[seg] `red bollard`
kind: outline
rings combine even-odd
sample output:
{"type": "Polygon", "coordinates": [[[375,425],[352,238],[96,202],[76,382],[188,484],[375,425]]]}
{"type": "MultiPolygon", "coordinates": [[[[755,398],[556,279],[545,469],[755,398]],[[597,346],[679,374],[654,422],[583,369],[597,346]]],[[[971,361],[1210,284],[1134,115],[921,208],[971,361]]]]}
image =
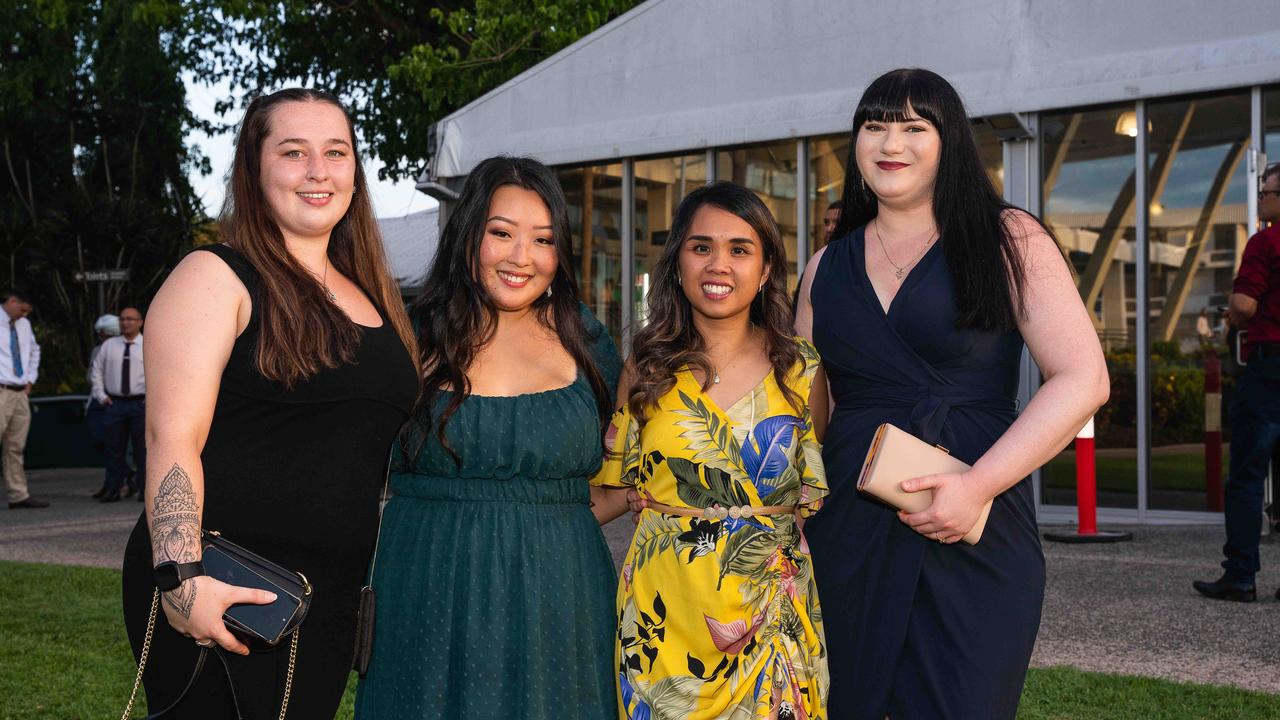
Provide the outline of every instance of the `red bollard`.
{"type": "Polygon", "coordinates": [[[1075,439],[1078,522],[1078,532],[1082,535],[1093,535],[1097,533],[1096,510],[1096,467],[1094,425],[1092,417],[1075,439]]]}
{"type": "Polygon", "coordinates": [[[1133,540],[1132,534],[1127,532],[1101,531],[1097,530],[1097,493],[1094,421],[1091,417],[1075,438],[1078,526],[1077,532],[1048,532],[1043,535],[1046,540],[1068,543],[1104,543],[1133,540]]]}
{"type": "Polygon", "coordinates": [[[1221,384],[1221,362],[1216,353],[1211,349],[1206,352],[1204,367],[1205,405],[1205,449],[1204,453],[1206,498],[1208,511],[1221,512],[1223,508],[1221,419],[1222,415],[1221,384]]]}

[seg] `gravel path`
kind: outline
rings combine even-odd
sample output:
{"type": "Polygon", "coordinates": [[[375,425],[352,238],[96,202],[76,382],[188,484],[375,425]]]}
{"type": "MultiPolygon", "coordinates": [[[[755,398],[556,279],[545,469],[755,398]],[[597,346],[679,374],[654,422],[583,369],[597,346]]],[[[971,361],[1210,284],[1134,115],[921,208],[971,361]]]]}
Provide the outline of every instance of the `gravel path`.
{"type": "MultiPolygon", "coordinates": [[[[1069,665],[1081,669],[1232,686],[1280,694],[1280,604],[1274,595],[1280,583],[1280,541],[1263,539],[1263,571],[1259,578],[1260,602],[1249,604],[1217,602],[1199,597],[1190,587],[1191,580],[1216,578],[1223,533],[1217,526],[1149,526],[1132,528],[1136,541],[1109,545],[1066,545],[1044,543],[1049,575],[1042,624],[1032,663],[1037,666],[1069,665]]],[[[88,496],[101,483],[101,470],[31,470],[30,483],[35,495],[54,504],[43,510],[0,511],[0,559],[119,568],[126,540],[142,507],[132,499],[104,506],[88,496]]],[[[620,563],[630,539],[633,523],[624,517],[603,529],[616,562],[620,563]]]]}

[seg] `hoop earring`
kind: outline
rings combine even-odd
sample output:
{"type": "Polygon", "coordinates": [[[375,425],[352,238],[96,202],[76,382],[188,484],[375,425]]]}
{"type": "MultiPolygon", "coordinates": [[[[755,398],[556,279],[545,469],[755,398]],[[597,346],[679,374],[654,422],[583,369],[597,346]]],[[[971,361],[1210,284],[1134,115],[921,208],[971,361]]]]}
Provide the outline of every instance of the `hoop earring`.
{"type": "Polygon", "coordinates": [[[860,175],[861,188],[862,188],[863,193],[866,193],[867,189],[865,181],[865,177],[864,177],[860,175]]]}

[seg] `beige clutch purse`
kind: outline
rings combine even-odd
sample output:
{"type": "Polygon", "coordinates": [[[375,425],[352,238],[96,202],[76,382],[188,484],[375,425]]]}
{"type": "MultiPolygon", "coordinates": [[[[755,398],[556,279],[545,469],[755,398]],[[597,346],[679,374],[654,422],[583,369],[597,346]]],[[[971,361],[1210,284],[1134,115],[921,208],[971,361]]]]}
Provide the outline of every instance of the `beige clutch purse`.
{"type": "MultiPolygon", "coordinates": [[[[912,513],[926,509],[932,502],[932,492],[928,490],[911,493],[901,490],[901,483],[909,479],[944,473],[963,473],[970,469],[969,465],[953,457],[943,448],[931,445],[889,423],[879,425],[867,454],[858,482],[858,489],[896,508],[912,513]]],[[[992,505],[990,500],[984,508],[976,524],[962,539],[970,545],[976,544],[983,533],[992,505]]]]}

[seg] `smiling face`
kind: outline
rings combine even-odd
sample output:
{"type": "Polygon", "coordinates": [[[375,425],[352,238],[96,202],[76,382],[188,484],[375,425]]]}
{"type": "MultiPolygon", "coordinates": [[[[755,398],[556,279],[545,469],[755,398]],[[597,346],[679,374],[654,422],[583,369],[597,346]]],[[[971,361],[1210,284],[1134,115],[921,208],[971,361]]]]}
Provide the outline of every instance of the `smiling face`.
{"type": "Polygon", "coordinates": [[[558,257],[549,209],[537,192],[512,185],[498,187],[491,197],[479,253],[481,282],[496,306],[503,311],[519,311],[527,308],[548,290],[558,269],[558,257]]]}
{"type": "Polygon", "coordinates": [[[748,222],[725,210],[711,205],[703,205],[695,213],[688,233],[679,251],[678,262],[680,282],[684,294],[696,313],[712,319],[722,319],[749,312],[751,305],[768,275],[770,269],[764,258],[764,249],[761,240],[748,222]]]}
{"type": "Polygon", "coordinates": [[[856,156],[858,168],[868,186],[881,202],[891,202],[897,205],[914,205],[931,200],[941,154],[941,139],[937,128],[929,121],[918,116],[908,103],[905,122],[883,122],[867,119],[859,129],[856,138],[856,156]]]}
{"type": "Polygon", "coordinates": [[[275,108],[269,118],[270,130],[261,147],[261,188],[272,215],[286,239],[325,239],[348,210],[355,187],[356,165],[348,123],[343,110],[327,102],[286,102],[275,108]]]}

